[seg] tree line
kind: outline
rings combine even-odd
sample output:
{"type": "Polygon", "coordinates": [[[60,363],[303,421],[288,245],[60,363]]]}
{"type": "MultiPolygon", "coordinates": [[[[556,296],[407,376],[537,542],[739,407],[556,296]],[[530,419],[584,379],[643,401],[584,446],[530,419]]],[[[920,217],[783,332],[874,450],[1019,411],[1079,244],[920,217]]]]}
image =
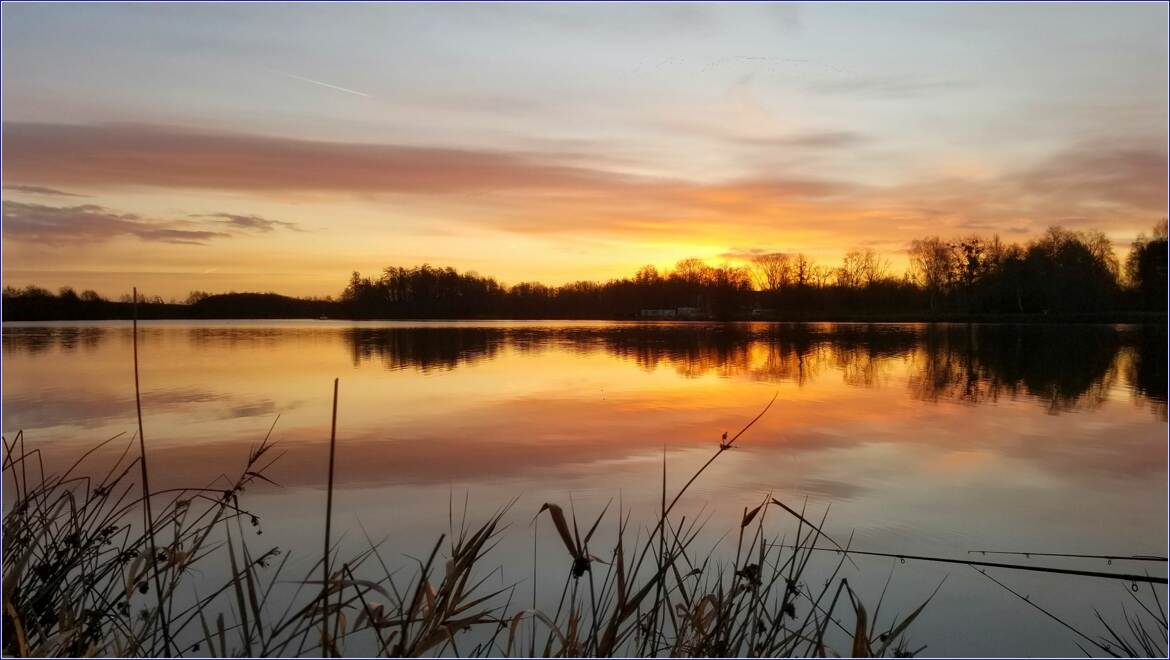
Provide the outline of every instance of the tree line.
{"type": "MultiPolygon", "coordinates": [[[[581,281],[553,287],[533,281],[508,286],[491,277],[426,264],[415,267],[388,266],[376,277],[354,272],[338,299],[295,299],[275,294],[211,294],[195,291],[182,303],[139,298],[143,318],[316,318],[320,316],[356,318],[475,318],[628,319],[632,318],[789,319],[824,319],[872,316],[933,317],[984,315],[1098,315],[1122,312],[1165,312],[1167,289],[1167,223],[1164,218],[1149,235],[1139,235],[1123,265],[1104,233],[1053,227],[1027,244],[974,235],[948,240],[933,235],[910,242],[908,270],[895,275],[889,260],[871,249],[849,250],[837,266],[818,265],[801,253],[761,253],[742,264],[711,265],[699,259],[684,259],[667,271],[646,265],[632,276],[603,282],[581,281]]],[[[88,290],[78,294],[68,287],[55,294],[36,287],[8,288],[4,290],[4,315],[7,320],[65,318],[129,318],[129,296],[116,303],[88,290]]]]}
{"type": "Polygon", "coordinates": [[[517,318],[634,318],[665,310],[718,319],[869,314],[1079,314],[1131,310],[1166,311],[1167,224],[1163,219],[1149,237],[1139,236],[1123,266],[1104,233],[1052,227],[1036,240],[1021,244],[976,235],[950,240],[930,236],[912,242],[908,250],[910,267],[903,275],[893,274],[889,260],[870,249],[849,250],[836,268],[815,264],[804,254],[770,253],[757,255],[746,264],[710,265],[699,259],[684,259],[666,272],[647,265],[632,276],[604,282],[578,281],[555,288],[527,281],[508,287],[491,278],[428,265],[411,268],[388,267],[376,278],[354,273],[339,300],[352,316],[367,318],[447,318],[491,316],[517,318]]]}

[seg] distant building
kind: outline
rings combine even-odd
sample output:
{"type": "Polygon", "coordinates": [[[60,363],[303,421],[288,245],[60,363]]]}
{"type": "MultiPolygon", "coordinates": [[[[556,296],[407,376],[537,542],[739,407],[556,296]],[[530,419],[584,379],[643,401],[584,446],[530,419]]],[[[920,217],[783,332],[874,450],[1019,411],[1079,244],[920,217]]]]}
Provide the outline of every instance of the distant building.
{"type": "Polygon", "coordinates": [[[679,307],[675,310],[675,317],[682,319],[697,319],[702,318],[703,314],[701,310],[697,307],[679,307]]]}
{"type": "Polygon", "coordinates": [[[640,312],[640,317],[643,318],[663,319],[672,318],[676,318],[677,314],[675,309],[642,309],[640,312]]]}

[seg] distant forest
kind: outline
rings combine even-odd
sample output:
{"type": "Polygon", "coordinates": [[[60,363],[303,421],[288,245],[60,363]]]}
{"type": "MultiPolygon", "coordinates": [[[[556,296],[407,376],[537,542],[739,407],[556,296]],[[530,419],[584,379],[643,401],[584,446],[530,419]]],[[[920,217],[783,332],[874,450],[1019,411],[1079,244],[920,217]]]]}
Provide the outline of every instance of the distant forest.
{"type": "MultiPolygon", "coordinates": [[[[646,265],[633,276],[604,282],[583,281],[552,287],[530,281],[507,286],[490,277],[435,266],[388,267],[375,278],[354,272],[338,299],[298,299],[271,293],[230,293],[213,295],[195,291],[183,302],[140,296],[138,313],[141,318],[209,319],[213,318],[500,319],[781,319],[785,320],[998,318],[1033,317],[1097,320],[1152,317],[1164,321],[1167,308],[1167,221],[1162,219],[1150,236],[1139,235],[1123,265],[1104,233],[1052,227],[1040,238],[1023,245],[975,235],[951,241],[929,236],[909,245],[910,268],[900,276],[892,273],[888,259],[869,249],[848,251],[837,268],[814,264],[802,253],[761,253],[745,265],[712,266],[699,259],[685,259],[665,273],[646,265]]],[[[32,286],[21,289],[6,287],[3,293],[3,318],[8,321],[41,320],[126,319],[133,313],[130,295],[113,302],[93,292],[62,288],[57,294],[32,286]]]]}

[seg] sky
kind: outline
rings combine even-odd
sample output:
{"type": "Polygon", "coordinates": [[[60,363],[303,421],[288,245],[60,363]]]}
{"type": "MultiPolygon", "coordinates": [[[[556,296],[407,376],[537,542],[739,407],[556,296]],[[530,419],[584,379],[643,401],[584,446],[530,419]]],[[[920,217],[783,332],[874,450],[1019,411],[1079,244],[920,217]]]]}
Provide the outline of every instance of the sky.
{"type": "Polygon", "coordinates": [[[801,252],[829,266],[852,248],[876,249],[901,273],[909,241],[925,236],[997,235],[1026,242],[1054,224],[1106,232],[1120,252],[1167,213],[1167,4],[452,4],[123,4],[3,3],[3,275],[5,285],[73,286],[115,297],[135,286],[149,295],[184,298],[189,291],[269,290],[294,295],[338,295],[353,270],[374,275],[386,266],[429,263],[496,276],[504,282],[602,280],[631,274],[646,263],[665,269],[686,256],[734,264],[761,252],[801,252]]]}

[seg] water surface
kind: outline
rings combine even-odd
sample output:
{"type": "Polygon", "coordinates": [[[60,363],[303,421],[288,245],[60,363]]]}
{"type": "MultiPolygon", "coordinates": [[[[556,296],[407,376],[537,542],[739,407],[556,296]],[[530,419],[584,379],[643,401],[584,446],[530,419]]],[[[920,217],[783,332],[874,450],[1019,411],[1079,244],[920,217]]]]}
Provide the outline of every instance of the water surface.
{"type": "MultiPolygon", "coordinates": [[[[165,486],[202,484],[240,467],[250,446],[270,429],[286,453],[269,474],[282,485],[249,494],[264,516],[264,541],[294,548],[319,545],[332,381],[340,376],[338,502],[342,529],[388,534],[393,549],[421,553],[446,526],[452,500],[481,516],[519,496],[509,518],[516,531],[498,550],[506,575],[523,579],[532,562],[532,517],[542,501],[569,502],[588,517],[613,498],[649,520],[657,504],[664,455],[669,488],[677,488],[715,449],[723,432],[737,430],[778,393],[770,412],[698,482],[684,507],[708,518],[713,542],[768,491],[819,514],[831,505],[827,529],[865,550],[962,557],[981,548],[1078,553],[1164,554],[1166,547],[1166,328],[1089,325],[681,324],[494,322],[356,323],[325,321],[205,323],[145,322],[139,340],[145,428],[152,469],[165,486]]],[[[130,329],[124,323],[5,324],[3,338],[3,429],[7,438],[22,428],[29,443],[62,460],[112,435],[135,431],[130,329]]],[[[891,568],[896,568],[887,607],[910,610],[946,575],[948,581],[914,632],[929,654],[1061,654],[1078,652],[1069,634],[968,568],[871,559],[848,577],[876,597],[891,568]]],[[[1091,626],[1092,608],[1119,613],[1128,584],[998,572],[997,576],[1068,618],[1091,626]]],[[[541,536],[540,572],[559,576],[563,558],[555,536],[541,536]]],[[[1058,565],[1103,570],[1103,562],[1065,562],[1058,565]]]]}

